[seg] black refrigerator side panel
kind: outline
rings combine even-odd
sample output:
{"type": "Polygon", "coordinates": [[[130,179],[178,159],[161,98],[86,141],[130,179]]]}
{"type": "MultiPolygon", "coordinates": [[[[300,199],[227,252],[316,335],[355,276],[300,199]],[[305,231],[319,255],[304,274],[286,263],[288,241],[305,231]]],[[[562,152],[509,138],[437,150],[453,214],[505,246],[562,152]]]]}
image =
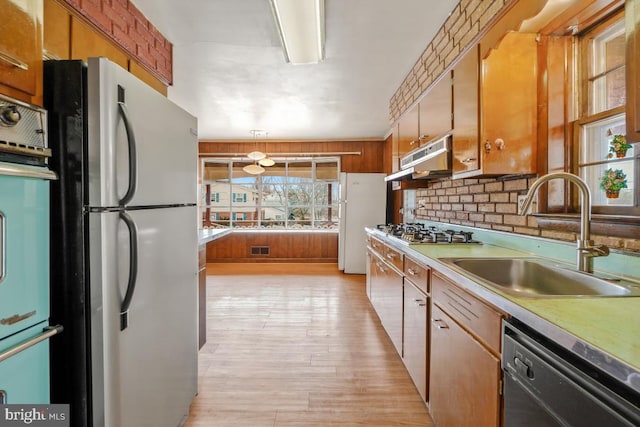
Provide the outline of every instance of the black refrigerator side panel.
{"type": "Polygon", "coordinates": [[[51,231],[50,247],[51,251],[51,321],[64,325],[64,331],[57,340],[51,340],[51,403],[70,403],[71,427],[84,427],[90,425],[91,415],[91,402],[90,345],[88,266],[85,240],[87,227],[83,209],[87,185],[83,168],[86,157],[84,142],[87,136],[86,87],[87,68],[82,61],[44,61],[44,103],[48,113],[48,139],[52,152],[50,166],[60,179],[51,183],[51,209],[50,213],[51,231]]]}

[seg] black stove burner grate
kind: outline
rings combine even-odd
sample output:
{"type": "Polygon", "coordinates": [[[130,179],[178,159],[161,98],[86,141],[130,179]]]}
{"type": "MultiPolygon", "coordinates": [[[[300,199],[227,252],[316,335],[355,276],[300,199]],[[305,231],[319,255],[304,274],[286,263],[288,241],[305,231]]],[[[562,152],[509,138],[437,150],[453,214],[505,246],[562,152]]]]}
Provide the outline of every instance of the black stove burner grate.
{"type": "Polygon", "coordinates": [[[473,232],[449,229],[441,230],[434,226],[428,226],[418,223],[404,223],[402,224],[394,224],[378,225],[377,228],[389,235],[400,238],[410,243],[438,243],[445,244],[460,243],[467,244],[480,242],[473,239],[473,232]]]}

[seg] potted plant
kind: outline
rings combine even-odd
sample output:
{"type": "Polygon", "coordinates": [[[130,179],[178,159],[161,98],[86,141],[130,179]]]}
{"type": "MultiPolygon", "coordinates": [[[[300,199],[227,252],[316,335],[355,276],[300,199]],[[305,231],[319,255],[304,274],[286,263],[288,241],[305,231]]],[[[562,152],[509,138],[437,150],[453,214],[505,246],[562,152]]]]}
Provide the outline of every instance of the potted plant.
{"type": "Polygon", "coordinates": [[[612,158],[615,153],[617,158],[625,158],[627,150],[633,146],[626,142],[626,136],[618,134],[613,136],[613,138],[610,142],[609,153],[608,157],[612,158]]]}
{"type": "Polygon", "coordinates": [[[603,175],[600,180],[600,188],[606,191],[606,198],[619,198],[619,191],[624,188],[627,188],[627,183],[626,176],[622,170],[618,169],[614,169],[608,168],[603,175]]]}

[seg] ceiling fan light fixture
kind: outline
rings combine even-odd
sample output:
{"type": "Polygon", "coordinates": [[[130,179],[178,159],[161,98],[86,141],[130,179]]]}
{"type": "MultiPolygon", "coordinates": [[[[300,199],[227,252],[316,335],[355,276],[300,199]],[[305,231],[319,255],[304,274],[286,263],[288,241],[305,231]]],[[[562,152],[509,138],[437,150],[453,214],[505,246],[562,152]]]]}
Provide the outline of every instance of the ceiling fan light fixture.
{"type": "Polygon", "coordinates": [[[266,157],[258,161],[259,165],[267,167],[273,166],[275,163],[275,161],[273,159],[266,157]]]}
{"type": "Polygon", "coordinates": [[[266,171],[265,170],[262,166],[261,166],[257,164],[250,164],[243,167],[243,171],[249,174],[254,175],[258,175],[266,171]]]}
{"type": "Polygon", "coordinates": [[[286,61],[292,64],[312,64],[321,62],[324,58],[325,26],[325,0],[270,0],[277,29],[282,43],[286,61]]]}
{"type": "Polygon", "coordinates": [[[247,157],[252,160],[257,161],[264,159],[266,156],[266,154],[259,151],[254,151],[247,154],[247,157]]]}

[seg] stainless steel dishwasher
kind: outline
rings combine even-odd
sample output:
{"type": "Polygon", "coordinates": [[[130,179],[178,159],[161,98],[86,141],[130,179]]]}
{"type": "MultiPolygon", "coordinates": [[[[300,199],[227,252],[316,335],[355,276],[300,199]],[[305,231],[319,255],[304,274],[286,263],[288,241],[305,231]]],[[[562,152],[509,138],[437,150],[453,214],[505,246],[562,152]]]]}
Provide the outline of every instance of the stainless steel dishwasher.
{"type": "Polygon", "coordinates": [[[640,426],[640,395],[624,384],[612,378],[514,319],[503,320],[503,343],[502,366],[504,374],[504,427],[528,427],[566,426],[589,427],[640,426]]]}

